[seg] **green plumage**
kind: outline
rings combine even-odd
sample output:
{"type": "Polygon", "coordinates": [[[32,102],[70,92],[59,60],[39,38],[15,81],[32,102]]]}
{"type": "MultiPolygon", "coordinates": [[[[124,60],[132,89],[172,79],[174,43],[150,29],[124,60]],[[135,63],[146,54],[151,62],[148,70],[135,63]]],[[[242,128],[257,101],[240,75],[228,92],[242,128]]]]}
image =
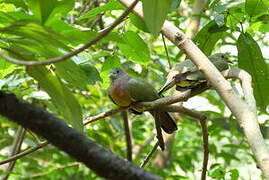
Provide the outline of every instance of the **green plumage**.
{"type": "MultiPolygon", "coordinates": [[[[194,88],[206,81],[206,79],[202,73],[202,72],[198,70],[197,66],[190,60],[185,60],[184,62],[178,63],[172,68],[167,77],[167,80],[165,84],[158,93],[160,94],[166,91],[176,85],[178,90],[185,90],[194,88]]],[[[228,64],[229,62],[227,54],[222,53],[218,53],[213,55],[209,56],[209,60],[214,64],[219,71],[223,71],[229,68],[228,64]]]]}
{"type": "Polygon", "coordinates": [[[131,78],[128,82],[128,90],[132,100],[137,102],[141,101],[148,102],[146,101],[151,101],[155,100],[159,98],[158,92],[152,87],[152,85],[142,79],[138,78],[131,78]]]}
{"type": "MultiPolygon", "coordinates": [[[[151,84],[142,79],[129,76],[126,72],[121,69],[117,68],[111,69],[111,73],[110,77],[112,81],[108,90],[108,92],[109,96],[114,103],[122,107],[125,107],[131,105],[131,103],[136,102],[148,102],[153,101],[159,98],[160,98],[157,91],[154,88],[151,84]]],[[[174,132],[177,128],[176,124],[173,118],[168,112],[164,112],[160,111],[151,110],[149,111],[154,117],[156,121],[156,119],[159,121],[162,128],[165,132],[170,133],[174,132]]],[[[137,112],[139,110],[133,109],[137,112]]]]}

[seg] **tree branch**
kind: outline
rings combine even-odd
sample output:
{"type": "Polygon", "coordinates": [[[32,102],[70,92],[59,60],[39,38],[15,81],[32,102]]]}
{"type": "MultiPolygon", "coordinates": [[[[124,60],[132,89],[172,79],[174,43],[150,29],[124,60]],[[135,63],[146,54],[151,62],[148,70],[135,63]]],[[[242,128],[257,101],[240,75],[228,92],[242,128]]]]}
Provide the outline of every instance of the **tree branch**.
{"type": "Polygon", "coordinates": [[[94,142],[88,139],[82,134],[68,126],[63,120],[59,119],[44,111],[28,103],[20,101],[12,94],[8,94],[0,91],[0,114],[30,130],[39,135],[47,139],[51,143],[71,156],[81,162],[101,176],[105,178],[112,179],[144,180],[156,180],[161,178],[151,174],[128,162],[120,158],[94,142]],[[16,110],[20,108],[20,112],[16,110]]]}
{"type": "MultiPolygon", "coordinates": [[[[257,119],[257,114],[249,104],[236,94],[229,82],[225,80],[221,73],[217,69],[209,60],[197,46],[181,31],[175,26],[171,22],[165,21],[161,31],[165,36],[188,56],[201,71],[205,76],[212,86],[218,93],[232,112],[243,129],[245,135],[256,159],[263,172],[264,176],[269,180],[269,151],[261,133],[257,119]]],[[[143,18],[142,3],[138,3],[133,10],[138,16],[143,18]]],[[[134,1],[130,0],[117,0],[127,7],[134,1]]]]}
{"type": "Polygon", "coordinates": [[[126,140],[127,158],[129,161],[132,161],[132,146],[131,125],[130,126],[129,121],[127,111],[122,111],[121,113],[123,118],[124,126],[125,136],[126,140]]]}
{"type": "MultiPolygon", "coordinates": [[[[15,137],[11,152],[11,156],[16,155],[20,151],[23,140],[25,136],[25,128],[24,128],[20,126],[19,127],[17,131],[16,138],[15,137]]],[[[3,180],[7,180],[15,165],[16,159],[15,159],[11,161],[9,161],[9,163],[5,171],[6,172],[5,175],[3,175],[1,179],[3,180]]]]}
{"type": "Polygon", "coordinates": [[[96,37],[86,44],[75,50],[74,51],[64,55],[64,56],[48,59],[43,61],[29,60],[24,60],[16,59],[6,55],[1,51],[0,52],[0,57],[1,57],[7,61],[15,64],[29,66],[33,66],[46,65],[59,62],[64,61],[78,54],[91,46],[95,44],[102,39],[112,31],[116,26],[120,24],[131,11],[133,7],[137,4],[138,0],[135,0],[122,14],[122,15],[111,24],[111,26],[101,31],[96,37]]]}
{"type": "Polygon", "coordinates": [[[154,146],[150,153],[148,154],[140,166],[142,168],[147,164],[153,155],[156,151],[159,145],[159,141],[157,141],[154,146]]]}
{"type": "Polygon", "coordinates": [[[30,148],[29,149],[17,154],[13,156],[8,158],[8,159],[1,161],[0,160],[0,165],[4,164],[9,162],[20,158],[33,152],[36,151],[41,148],[47,145],[48,145],[48,141],[45,141],[39,144],[34,147],[30,148]]]}

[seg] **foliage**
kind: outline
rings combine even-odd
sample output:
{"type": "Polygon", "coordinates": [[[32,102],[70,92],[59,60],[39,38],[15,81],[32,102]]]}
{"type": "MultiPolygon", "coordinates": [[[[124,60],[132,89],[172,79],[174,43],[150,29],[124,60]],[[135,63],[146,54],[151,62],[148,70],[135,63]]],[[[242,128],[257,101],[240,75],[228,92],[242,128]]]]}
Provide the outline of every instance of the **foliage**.
{"type": "MultiPolygon", "coordinates": [[[[40,107],[64,119],[75,128],[84,132],[87,136],[120,156],[125,157],[126,150],[122,118],[119,114],[98,121],[83,128],[82,123],[83,119],[111,109],[116,107],[108,98],[106,90],[110,82],[108,76],[110,68],[121,67],[127,69],[130,75],[143,78],[150,82],[155,88],[160,88],[165,81],[169,63],[173,64],[177,62],[182,53],[173,44],[167,43],[169,58],[167,57],[161,37],[159,33],[165,18],[185,31],[187,27],[186,23],[190,18],[182,14],[190,14],[190,8],[176,0],[143,0],[144,20],[133,14],[107,36],[96,44],[80,54],[65,61],[46,66],[27,68],[9,63],[0,58],[0,86],[1,90],[12,92],[19,97],[40,107]]],[[[80,0],[0,0],[0,48],[9,56],[20,59],[42,61],[49,58],[61,56],[88,42],[118,17],[125,8],[117,0],[98,1],[80,0]]],[[[201,18],[201,28],[193,40],[207,56],[215,52],[230,52],[235,66],[245,69],[252,75],[255,96],[257,103],[260,117],[266,117],[268,121],[261,122],[262,129],[268,128],[269,116],[265,115],[269,100],[269,58],[268,49],[269,39],[268,35],[269,29],[269,1],[257,0],[247,0],[242,2],[210,0],[205,7],[205,13],[194,16],[201,18]]],[[[249,179],[254,176],[258,180],[261,175],[255,164],[248,145],[245,140],[240,129],[217,94],[211,90],[200,95],[201,99],[207,102],[202,104],[204,113],[208,115],[210,154],[208,177],[218,179],[249,179]]],[[[179,128],[174,141],[170,159],[166,168],[158,169],[151,164],[146,169],[168,179],[199,179],[203,154],[200,125],[196,120],[183,116],[178,124],[179,128]]],[[[91,171],[83,166],[78,164],[54,147],[49,146],[18,160],[10,179],[26,178],[51,179],[100,179],[91,171]]],[[[143,144],[146,138],[152,135],[154,128],[154,123],[149,114],[145,113],[140,116],[130,114],[134,144],[143,144]]],[[[0,145],[1,159],[6,159],[8,150],[11,145],[18,126],[1,117],[0,122],[0,145]]],[[[134,163],[139,165],[153,146],[153,141],[141,151],[134,163]]],[[[36,144],[36,139],[28,132],[22,146],[23,150],[36,144]]],[[[194,5],[194,1],[186,1],[190,7],[194,5]]],[[[238,82],[234,80],[235,87],[238,87],[238,82]]],[[[0,169],[0,175],[3,170],[3,165],[0,169]]]]}

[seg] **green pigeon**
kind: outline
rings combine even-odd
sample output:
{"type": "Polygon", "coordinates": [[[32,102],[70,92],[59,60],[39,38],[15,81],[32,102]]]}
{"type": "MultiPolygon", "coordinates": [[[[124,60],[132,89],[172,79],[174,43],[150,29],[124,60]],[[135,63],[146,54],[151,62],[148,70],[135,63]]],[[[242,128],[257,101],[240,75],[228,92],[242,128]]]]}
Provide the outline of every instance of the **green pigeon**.
{"type": "MultiPolygon", "coordinates": [[[[119,68],[113,68],[110,72],[110,79],[112,80],[109,88],[108,89],[108,93],[111,100],[117,105],[121,107],[125,107],[130,105],[131,103],[138,102],[148,102],[153,101],[161,97],[151,84],[142,79],[129,76],[125,71],[119,68]]],[[[151,110],[149,111],[153,116],[156,123],[159,122],[160,126],[165,132],[170,134],[177,130],[177,127],[175,121],[171,115],[167,112],[151,110]]],[[[163,150],[165,145],[160,145],[163,150]]],[[[134,109],[134,110],[139,112],[139,110],[134,109]]]]}
{"type": "MultiPolygon", "coordinates": [[[[205,82],[206,82],[206,78],[204,76],[201,71],[199,71],[196,65],[190,60],[185,60],[184,62],[178,63],[172,68],[167,77],[167,80],[164,86],[160,89],[159,94],[161,94],[176,85],[176,89],[180,91],[183,91],[188,89],[192,89],[196,87],[205,82]]],[[[229,68],[228,63],[231,63],[228,58],[228,55],[224,53],[217,53],[208,57],[210,61],[214,64],[219,71],[223,71],[229,68]]]]}

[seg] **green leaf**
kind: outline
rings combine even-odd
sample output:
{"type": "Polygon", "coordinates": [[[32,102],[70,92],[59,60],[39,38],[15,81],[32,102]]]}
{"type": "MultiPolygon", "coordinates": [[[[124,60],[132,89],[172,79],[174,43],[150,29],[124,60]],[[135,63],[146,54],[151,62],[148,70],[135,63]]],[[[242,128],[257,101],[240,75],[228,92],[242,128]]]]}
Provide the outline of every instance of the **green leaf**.
{"type": "Polygon", "coordinates": [[[247,33],[241,33],[237,42],[238,56],[238,63],[239,67],[247,71],[252,77],[254,88],[254,95],[256,99],[257,103],[257,105],[262,109],[260,110],[265,111],[267,104],[268,106],[269,98],[269,71],[264,59],[261,51],[259,46],[253,38],[247,33]]]}
{"type": "Polygon", "coordinates": [[[217,25],[215,21],[211,21],[200,30],[197,34],[194,39],[194,41],[203,52],[208,56],[210,55],[219,39],[223,38],[225,31],[226,33],[227,27],[224,26],[220,27],[217,25]]]}
{"type": "Polygon", "coordinates": [[[15,22],[16,21],[24,19],[24,20],[29,19],[29,20],[33,20],[33,16],[31,16],[22,12],[19,11],[15,12],[1,12],[0,10],[0,20],[1,26],[4,25],[8,25],[15,22]]]}
{"type": "Polygon", "coordinates": [[[28,67],[27,71],[30,76],[31,76],[38,81],[39,85],[49,94],[53,103],[59,111],[60,113],[67,121],[69,123],[76,129],[82,132],[83,128],[82,119],[82,115],[81,108],[75,97],[73,95],[62,83],[56,76],[51,73],[44,67],[28,67]]]}
{"type": "Polygon", "coordinates": [[[112,56],[105,60],[105,62],[103,64],[101,72],[101,76],[103,83],[102,82],[102,86],[105,90],[109,85],[110,83],[109,74],[110,69],[114,68],[118,68],[121,67],[120,59],[116,56],[112,56]]]}
{"type": "Polygon", "coordinates": [[[50,15],[55,7],[57,2],[57,0],[45,0],[47,1],[41,0],[27,0],[28,5],[31,10],[36,18],[37,19],[38,19],[41,24],[45,24],[45,23],[47,19],[50,15]]]}
{"type": "Polygon", "coordinates": [[[229,171],[230,173],[231,180],[238,180],[239,178],[239,173],[237,169],[233,169],[229,171]]]}
{"type": "Polygon", "coordinates": [[[171,0],[142,0],[143,6],[143,11],[144,19],[149,31],[156,37],[159,35],[160,31],[168,13],[171,6],[171,0]]]}
{"type": "Polygon", "coordinates": [[[26,5],[24,0],[3,0],[0,2],[8,3],[12,3],[13,4],[18,8],[20,8],[27,9],[27,5],[26,5]]]}
{"type": "Polygon", "coordinates": [[[11,73],[17,68],[15,64],[10,63],[0,58],[0,79],[2,79],[7,75],[11,73]]]}
{"type": "Polygon", "coordinates": [[[225,176],[225,169],[223,167],[219,167],[212,170],[209,170],[209,174],[208,172],[209,177],[220,179],[223,179],[225,176]]]}
{"type": "Polygon", "coordinates": [[[227,27],[228,27],[233,30],[239,30],[238,25],[240,23],[244,21],[246,17],[246,11],[245,13],[244,3],[241,3],[234,7],[228,9],[228,13],[229,12],[227,15],[226,22],[227,27]]]}
{"type": "Polygon", "coordinates": [[[103,63],[102,70],[100,71],[105,72],[106,72],[113,68],[119,68],[121,65],[120,60],[117,56],[113,56],[111,57],[104,61],[106,62],[103,63]]]}
{"type": "Polygon", "coordinates": [[[178,8],[179,8],[181,1],[182,0],[172,0],[169,12],[174,11],[178,8]]]}
{"type": "Polygon", "coordinates": [[[84,89],[88,83],[88,78],[85,72],[81,69],[79,65],[70,60],[68,60],[63,62],[57,63],[55,63],[56,69],[56,73],[62,78],[66,81],[69,82],[67,83],[73,87],[84,89]]]}
{"type": "Polygon", "coordinates": [[[122,53],[130,60],[136,63],[142,64],[143,65],[147,65],[151,58],[150,57],[150,53],[148,48],[146,44],[142,38],[136,33],[131,31],[128,31],[123,34],[123,37],[125,41],[125,43],[122,43],[118,44],[119,47],[122,53]]]}
{"type": "Polygon", "coordinates": [[[250,17],[258,15],[264,12],[268,12],[268,10],[266,6],[263,1],[264,0],[246,0],[245,7],[246,12],[250,17]]]}
{"type": "Polygon", "coordinates": [[[63,17],[71,10],[72,10],[75,4],[75,1],[73,0],[63,0],[61,1],[57,1],[57,3],[47,19],[46,24],[44,25],[49,26],[50,26],[54,24],[54,21],[63,17]]]}
{"type": "Polygon", "coordinates": [[[7,34],[10,34],[20,36],[24,38],[28,38],[33,39],[38,42],[42,44],[48,44],[51,46],[57,47],[65,50],[69,50],[68,46],[64,44],[64,41],[66,41],[65,37],[45,27],[39,25],[33,22],[25,21],[17,21],[9,26],[2,28],[0,28],[0,32],[7,34]]]}
{"type": "Polygon", "coordinates": [[[95,8],[89,11],[79,18],[79,20],[88,18],[89,19],[94,17],[100,13],[107,11],[116,10],[121,10],[125,8],[117,1],[113,0],[112,0],[110,1],[106,4],[102,6],[95,8]]]}
{"type": "Polygon", "coordinates": [[[78,65],[80,66],[80,67],[84,72],[87,78],[89,84],[93,85],[97,82],[95,81],[102,81],[102,80],[98,71],[95,67],[88,63],[83,63],[78,65]]]}
{"type": "Polygon", "coordinates": [[[134,25],[139,29],[145,32],[149,32],[149,31],[143,19],[142,19],[136,15],[134,14],[130,14],[130,19],[133,25],[134,25]]]}

